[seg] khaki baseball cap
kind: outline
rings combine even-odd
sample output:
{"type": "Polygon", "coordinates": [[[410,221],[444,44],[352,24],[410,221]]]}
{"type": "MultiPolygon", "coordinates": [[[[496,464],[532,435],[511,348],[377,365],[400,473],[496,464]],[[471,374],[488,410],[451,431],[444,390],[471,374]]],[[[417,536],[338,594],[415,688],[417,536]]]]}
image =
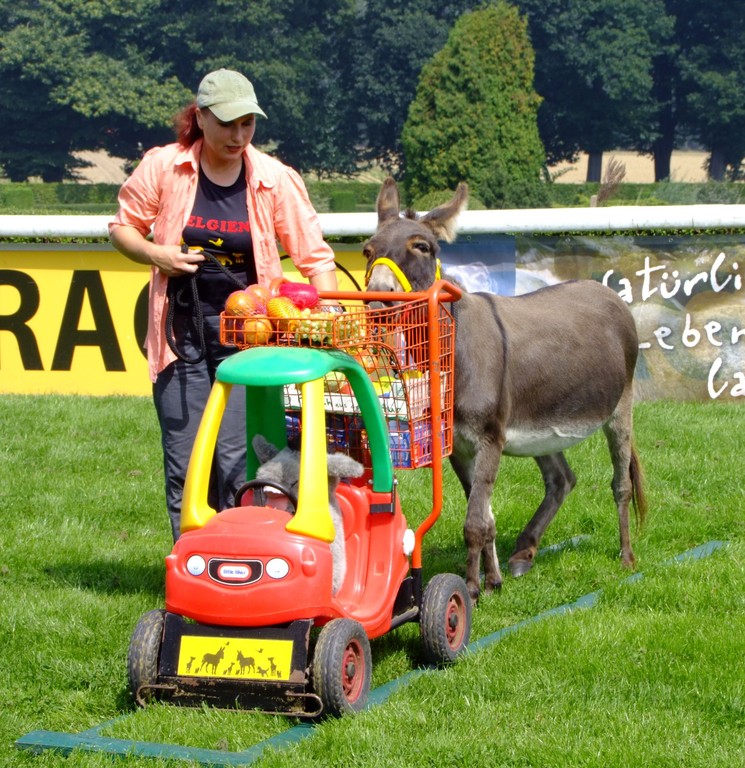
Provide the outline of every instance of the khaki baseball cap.
{"type": "Polygon", "coordinates": [[[224,69],[220,69],[205,76],[199,86],[196,102],[199,108],[209,108],[218,119],[223,122],[230,122],[247,114],[257,114],[266,118],[266,114],[261,109],[258,104],[253,86],[245,76],[235,71],[224,69]]]}

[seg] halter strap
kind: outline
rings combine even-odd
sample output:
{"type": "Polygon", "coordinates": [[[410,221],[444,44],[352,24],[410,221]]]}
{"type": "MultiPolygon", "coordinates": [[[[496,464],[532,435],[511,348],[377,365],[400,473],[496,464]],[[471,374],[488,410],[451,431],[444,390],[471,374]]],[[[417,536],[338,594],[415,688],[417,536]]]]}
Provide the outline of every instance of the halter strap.
{"type": "MultiPolygon", "coordinates": [[[[365,276],[365,286],[369,283],[372,271],[375,266],[382,265],[387,267],[391,270],[401,286],[404,292],[412,292],[412,287],[410,282],[398,265],[393,261],[386,257],[381,257],[374,260],[370,266],[365,276]]],[[[435,280],[441,279],[441,263],[439,259],[436,259],[436,269],[435,280]]]]}

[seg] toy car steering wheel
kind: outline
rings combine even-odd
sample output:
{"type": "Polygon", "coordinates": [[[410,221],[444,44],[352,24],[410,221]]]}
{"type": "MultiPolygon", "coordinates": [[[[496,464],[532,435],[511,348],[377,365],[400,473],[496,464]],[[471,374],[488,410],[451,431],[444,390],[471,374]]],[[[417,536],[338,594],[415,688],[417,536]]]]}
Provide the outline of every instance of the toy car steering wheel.
{"type": "Polygon", "coordinates": [[[255,501],[261,506],[266,506],[266,499],[263,490],[266,487],[273,488],[286,497],[292,506],[292,509],[286,510],[294,515],[297,508],[297,496],[284,485],[268,480],[254,479],[244,483],[235,493],[234,498],[236,506],[240,505],[243,495],[249,490],[256,489],[254,496],[255,501]]]}

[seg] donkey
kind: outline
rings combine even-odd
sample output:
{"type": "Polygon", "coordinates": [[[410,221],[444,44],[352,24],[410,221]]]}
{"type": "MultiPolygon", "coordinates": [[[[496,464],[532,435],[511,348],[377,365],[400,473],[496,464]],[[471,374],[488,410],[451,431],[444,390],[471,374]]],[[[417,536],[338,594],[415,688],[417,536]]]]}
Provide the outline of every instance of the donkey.
{"type": "MultiPolygon", "coordinates": [[[[452,306],[455,323],[454,436],[450,462],[468,498],[464,534],[467,549],[466,582],[473,601],[480,595],[480,563],[483,556],[485,592],[501,588],[502,578],[495,546],[496,528],[490,502],[502,455],[534,458],[542,475],[546,493],[535,513],[517,539],[509,564],[512,576],[521,576],[531,569],[542,534],[577,481],[562,451],[586,439],[602,426],[607,440],[613,466],[612,488],[618,513],[622,564],[630,569],[635,563],[629,533],[629,507],[632,503],[640,525],[646,512],[641,466],[632,441],[633,378],[638,352],[638,339],[634,319],[623,300],[612,290],[590,279],[551,286],[517,297],[465,292],[452,306]]],[[[450,201],[421,217],[411,210],[400,213],[400,197],[394,180],[385,180],[377,199],[378,227],[362,249],[367,261],[367,291],[425,291],[439,277],[438,240],[453,242],[457,215],[466,207],[468,188],[461,183],[450,201]]]]}

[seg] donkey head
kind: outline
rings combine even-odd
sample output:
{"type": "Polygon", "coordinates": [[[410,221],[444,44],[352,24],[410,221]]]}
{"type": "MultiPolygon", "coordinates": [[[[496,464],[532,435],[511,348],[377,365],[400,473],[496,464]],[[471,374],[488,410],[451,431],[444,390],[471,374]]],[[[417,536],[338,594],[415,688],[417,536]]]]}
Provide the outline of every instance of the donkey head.
{"type": "Polygon", "coordinates": [[[457,217],[466,206],[468,194],[467,184],[460,183],[452,199],[421,217],[409,209],[401,213],[399,192],[394,180],[388,177],[383,184],[377,200],[378,224],[377,231],[364,245],[363,252],[367,260],[366,273],[366,287],[368,291],[395,292],[424,291],[439,278],[438,241],[452,242],[455,238],[455,225],[457,217]]]}

